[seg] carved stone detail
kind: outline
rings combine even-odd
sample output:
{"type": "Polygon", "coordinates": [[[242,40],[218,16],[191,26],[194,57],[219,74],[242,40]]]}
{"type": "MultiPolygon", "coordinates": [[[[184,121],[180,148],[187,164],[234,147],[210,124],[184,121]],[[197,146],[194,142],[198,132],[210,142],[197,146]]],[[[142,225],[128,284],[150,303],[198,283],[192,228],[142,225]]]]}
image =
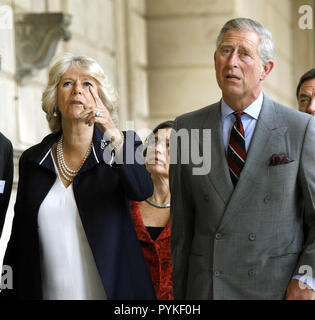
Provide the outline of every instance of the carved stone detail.
{"type": "Polygon", "coordinates": [[[37,69],[41,69],[47,67],[49,63],[56,51],[57,44],[61,38],[65,41],[71,40],[71,32],[67,29],[71,22],[71,15],[60,13],[46,13],[32,14],[17,14],[15,17],[15,33],[16,55],[16,76],[18,84],[24,84],[27,76],[34,74],[37,69]]]}

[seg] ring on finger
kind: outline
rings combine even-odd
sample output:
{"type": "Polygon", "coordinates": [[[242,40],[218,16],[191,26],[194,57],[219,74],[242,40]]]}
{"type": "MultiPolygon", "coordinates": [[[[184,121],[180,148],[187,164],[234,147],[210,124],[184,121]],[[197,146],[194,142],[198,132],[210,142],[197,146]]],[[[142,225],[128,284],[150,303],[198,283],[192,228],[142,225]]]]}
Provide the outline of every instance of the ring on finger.
{"type": "Polygon", "coordinates": [[[100,117],[101,116],[101,112],[100,111],[96,111],[95,113],[95,117],[100,117]]]}

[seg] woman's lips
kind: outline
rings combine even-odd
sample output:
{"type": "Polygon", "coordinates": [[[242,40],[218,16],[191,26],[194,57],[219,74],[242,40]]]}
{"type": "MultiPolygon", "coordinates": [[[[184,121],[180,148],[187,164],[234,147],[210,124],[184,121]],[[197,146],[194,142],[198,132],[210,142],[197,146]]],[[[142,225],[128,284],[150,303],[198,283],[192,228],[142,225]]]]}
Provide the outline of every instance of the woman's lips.
{"type": "Polygon", "coordinates": [[[70,104],[74,105],[72,104],[77,105],[82,105],[83,107],[83,103],[80,101],[70,101],[70,104]]]}
{"type": "Polygon", "coordinates": [[[146,163],[151,164],[160,164],[164,165],[166,164],[164,160],[163,162],[163,160],[156,157],[155,158],[151,157],[146,159],[146,163]]]}

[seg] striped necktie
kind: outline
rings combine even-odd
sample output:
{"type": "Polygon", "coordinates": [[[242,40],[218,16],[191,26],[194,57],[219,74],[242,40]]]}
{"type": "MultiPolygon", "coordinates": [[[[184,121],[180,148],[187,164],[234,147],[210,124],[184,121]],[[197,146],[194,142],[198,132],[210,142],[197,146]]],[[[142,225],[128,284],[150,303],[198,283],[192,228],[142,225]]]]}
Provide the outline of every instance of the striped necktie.
{"type": "Polygon", "coordinates": [[[236,186],[245,163],[246,158],[245,137],[244,129],[242,124],[241,117],[244,112],[233,112],[236,119],[231,131],[229,144],[227,154],[227,159],[229,167],[231,178],[234,186],[236,186]]]}

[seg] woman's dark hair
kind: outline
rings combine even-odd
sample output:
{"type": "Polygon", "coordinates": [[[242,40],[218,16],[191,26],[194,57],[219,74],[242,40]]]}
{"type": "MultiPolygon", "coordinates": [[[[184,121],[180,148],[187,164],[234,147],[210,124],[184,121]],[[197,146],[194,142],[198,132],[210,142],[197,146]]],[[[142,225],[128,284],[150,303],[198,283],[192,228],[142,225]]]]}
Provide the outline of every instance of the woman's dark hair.
{"type": "Polygon", "coordinates": [[[146,153],[149,142],[152,137],[153,136],[159,131],[157,130],[168,128],[173,128],[174,123],[175,122],[171,120],[167,120],[159,124],[154,128],[152,132],[146,139],[144,143],[143,154],[145,158],[146,154],[146,153]]]}

